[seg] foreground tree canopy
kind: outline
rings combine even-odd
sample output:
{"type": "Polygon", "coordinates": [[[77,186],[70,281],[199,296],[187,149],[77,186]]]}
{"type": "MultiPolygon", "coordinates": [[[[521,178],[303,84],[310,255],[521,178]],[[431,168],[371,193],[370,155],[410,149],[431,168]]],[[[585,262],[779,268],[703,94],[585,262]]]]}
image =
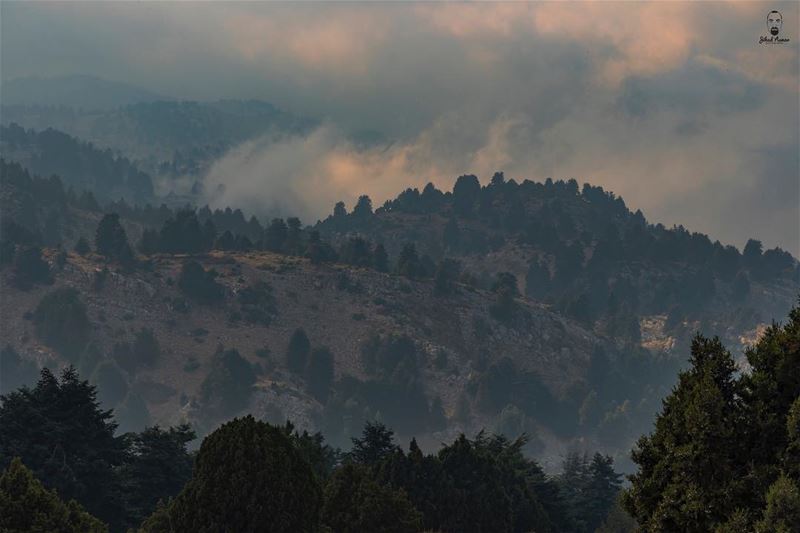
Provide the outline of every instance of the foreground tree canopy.
{"type": "Polygon", "coordinates": [[[692,345],[690,368],[680,374],[678,385],[664,403],[653,433],[640,439],[632,455],[640,470],[631,477],[632,486],[624,495],[625,506],[645,531],[800,531],[800,500],[797,495],[800,477],[800,308],[794,308],[785,326],[773,325],[745,355],[751,371],[738,374],[732,355],[717,340],[697,336],[692,345]]]}
{"type": "Polygon", "coordinates": [[[345,455],[329,447],[320,434],[298,433],[291,424],[275,426],[248,416],[227,422],[205,438],[193,462],[185,447],[195,436],[188,426],[117,435],[112,412],[100,410],[95,390],[69,366],[58,378],[45,368],[37,385],[0,396],[0,466],[6,469],[0,481],[0,526],[5,531],[105,531],[105,524],[114,532],[136,527],[142,532],[366,531],[400,533],[424,530],[448,532],[553,532],[634,531],[623,506],[645,532],[800,532],[800,309],[793,309],[786,325],[773,325],[746,354],[749,370],[741,373],[720,340],[695,337],[687,370],[681,372],[673,393],[666,398],[652,434],[642,437],[632,455],[639,468],[617,506],[621,482],[609,456],[569,453],[560,476],[547,476],[537,462],[522,454],[527,437],[513,439],[481,432],[472,439],[462,435],[433,454],[425,455],[413,439],[406,451],[396,443],[393,432],[379,423],[368,423],[345,455]]]}

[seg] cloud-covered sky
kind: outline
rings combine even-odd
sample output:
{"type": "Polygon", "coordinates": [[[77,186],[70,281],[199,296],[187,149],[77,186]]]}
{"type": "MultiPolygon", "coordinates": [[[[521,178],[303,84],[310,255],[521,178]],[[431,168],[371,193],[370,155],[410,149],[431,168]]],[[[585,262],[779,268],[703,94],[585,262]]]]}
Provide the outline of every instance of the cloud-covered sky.
{"type": "Polygon", "coordinates": [[[448,190],[458,173],[475,173],[485,181],[497,169],[516,179],[574,178],[613,190],[654,222],[677,223],[741,247],[750,235],[800,254],[800,133],[799,80],[800,6],[797,2],[391,3],[30,3],[2,2],[2,78],[86,73],[139,85],[172,96],[195,99],[259,98],[301,114],[323,117],[326,124],[308,138],[270,146],[256,140],[238,148],[212,170],[209,180],[226,184],[225,201],[254,209],[282,194],[311,217],[322,215],[336,199],[351,199],[366,191],[377,204],[408,186],[422,186],[430,180],[448,190]],[[373,150],[358,149],[346,141],[341,131],[377,130],[394,142],[373,150]],[[759,44],[759,36],[767,35],[766,16],[771,9],[782,11],[784,44],[759,44]]]}

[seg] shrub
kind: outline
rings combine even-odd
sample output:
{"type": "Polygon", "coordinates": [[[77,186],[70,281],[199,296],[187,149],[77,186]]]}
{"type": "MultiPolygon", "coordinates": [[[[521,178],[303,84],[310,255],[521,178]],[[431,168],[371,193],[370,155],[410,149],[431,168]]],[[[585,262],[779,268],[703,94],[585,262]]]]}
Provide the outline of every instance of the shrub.
{"type": "Polygon", "coordinates": [[[18,288],[25,289],[30,288],[32,284],[39,283],[48,283],[52,281],[49,266],[42,258],[41,249],[35,246],[22,246],[17,248],[14,258],[13,265],[13,282],[18,288]]]}
{"type": "Polygon", "coordinates": [[[85,306],[79,298],[78,291],[72,287],[56,289],[44,296],[34,312],[33,317],[37,336],[48,345],[60,352],[71,361],[76,361],[81,353],[89,338],[90,326],[85,306]]]}
{"type": "Polygon", "coordinates": [[[221,301],[224,297],[224,290],[223,286],[216,282],[217,273],[213,270],[205,271],[201,265],[195,261],[189,261],[184,264],[178,281],[178,285],[181,291],[191,298],[201,303],[209,304],[221,301]]]}
{"type": "Polygon", "coordinates": [[[293,334],[288,345],[286,353],[286,362],[289,370],[297,374],[301,374],[305,369],[307,364],[310,351],[310,342],[305,332],[302,328],[298,328],[293,334]]]}
{"type": "Polygon", "coordinates": [[[256,379],[256,374],[251,364],[242,357],[236,349],[225,350],[220,345],[212,359],[210,372],[202,384],[200,395],[202,404],[212,418],[224,418],[235,414],[247,407],[256,379]]]}

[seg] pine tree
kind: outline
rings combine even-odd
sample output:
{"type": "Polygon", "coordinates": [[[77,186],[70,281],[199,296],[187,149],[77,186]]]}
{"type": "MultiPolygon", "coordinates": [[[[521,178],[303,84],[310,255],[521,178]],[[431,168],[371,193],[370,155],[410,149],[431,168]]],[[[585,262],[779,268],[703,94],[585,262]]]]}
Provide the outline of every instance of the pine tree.
{"type": "Polygon", "coordinates": [[[358,218],[362,219],[367,218],[372,215],[372,202],[369,196],[363,195],[359,197],[357,202],[352,212],[352,216],[358,218]]]}
{"type": "Polygon", "coordinates": [[[49,266],[47,262],[43,260],[40,248],[35,246],[18,246],[13,261],[13,282],[15,286],[21,289],[26,290],[36,283],[52,283],[52,279],[49,266]]]}
{"type": "Polygon", "coordinates": [[[274,218],[271,223],[270,226],[266,229],[264,239],[264,245],[267,250],[275,252],[282,252],[284,249],[288,235],[288,228],[284,220],[280,218],[274,218]]]}
{"type": "Polygon", "coordinates": [[[397,264],[397,273],[401,275],[412,279],[422,276],[422,267],[414,243],[406,243],[402,249],[397,264]]]}
{"type": "Polygon", "coordinates": [[[361,437],[351,439],[353,444],[352,448],[347,457],[355,463],[371,466],[377,465],[381,461],[395,452],[398,448],[394,441],[394,433],[383,424],[379,422],[373,422],[367,421],[363,429],[361,437]]]}
{"type": "Polygon", "coordinates": [[[222,419],[235,415],[248,406],[256,379],[256,375],[252,365],[234,349],[225,349],[220,345],[212,358],[210,371],[201,385],[200,396],[201,404],[208,415],[213,419],[222,419]]]}
{"type": "Polygon", "coordinates": [[[115,527],[120,524],[123,515],[120,494],[120,481],[116,470],[126,459],[124,438],[114,436],[116,428],[111,412],[101,410],[96,397],[96,389],[87,382],[80,379],[72,367],[67,367],[58,380],[48,369],[43,369],[36,387],[32,389],[24,388],[0,397],[0,465],[7,466],[13,457],[19,457],[47,487],[55,489],[63,500],[75,499],[91,513],[115,527]]]}
{"type": "Polygon", "coordinates": [[[613,458],[595,453],[588,468],[588,478],[585,490],[583,512],[588,531],[593,532],[603,524],[609,512],[615,504],[621,488],[621,475],[615,472],[613,468],[613,458]]]}
{"type": "Polygon", "coordinates": [[[96,231],[95,242],[95,248],[98,253],[112,259],[116,259],[125,262],[130,261],[133,257],[128,241],[126,233],[120,222],[118,213],[109,213],[104,216],[99,223],[96,231]]]}
{"type": "Polygon", "coordinates": [[[130,525],[137,525],[155,511],[159,500],[166,500],[177,495],[191,477],[193,460],[187,449],[188,443],[195,439],[196,435],[188,424],[163,429],[157,426],[150,427],[141,432],[129,435],[129,457],[120,472],[125,488],[125,502],[130,525]]]}
{"type": "Polygon", "coordinates": [[[624,498],[625,506],[643,528],[655,530],[711,531],[724,522],[741,503],[740,479],[745,475],[741,437],[737,434],[742,418],[738,400],[740,388],[734,377],[735,365],[730,354],[716,338],[711,340],[698,336],[693,340],[690,360],[691,368],[679,374],[679,382],[672,394],[665,399],[662,413],[657,417],[655,433],[640,439],[632,456],[641,469],[630,478],[632,483],[624,498]]]}

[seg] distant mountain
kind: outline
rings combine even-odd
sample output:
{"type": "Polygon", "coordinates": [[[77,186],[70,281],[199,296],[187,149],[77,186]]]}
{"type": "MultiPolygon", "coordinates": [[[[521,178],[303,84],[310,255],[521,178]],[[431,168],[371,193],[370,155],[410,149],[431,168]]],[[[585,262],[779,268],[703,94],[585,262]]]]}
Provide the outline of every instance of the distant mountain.
{"type": "Polygon", "coordinates": [[[36,174],[44,176],[60,175],[66,187],[71,187],[77,192],[86,190],[91,192],[103,203],[123,198],[132,203],[141,204],[153,201],[154,194],[152,178],[126,158],[116,155],[107,149],[102,149],[57,130],[49,129],[39,132],[25,129],[15,124],[8,126],[0,126],[0,155],[9,160],[19,162],[36,174]]]}
{"type": "Polygon", "coordinates": [[[2,117],[3,124],[16,123],[26,128],[41,130],[52,128],[117,151],[136,161],[145,170],[153,174],[170,175],[198,175],[214,160],[239,143],[263,135],[285,136],[307,133],[316,125],[317,121],[281,110],[267,102],[257,101],[222,100],[214,102],[174,101],[144,101],[106,110],[84,110],[67,107],[48,107],[40,105],[9,105],[3,98],[2,117]]]}
{"type": "Polygon", "coordinates": [[[17,105],[64,106],[93,110],[106,109],[137,103],[172,99],[137,86],[121,82],[112,81],[88,75],[69,75],[49,78],[35,77],[23,77],[3,82],[0,92],[0,98],[4,106],[17,105]]]}

